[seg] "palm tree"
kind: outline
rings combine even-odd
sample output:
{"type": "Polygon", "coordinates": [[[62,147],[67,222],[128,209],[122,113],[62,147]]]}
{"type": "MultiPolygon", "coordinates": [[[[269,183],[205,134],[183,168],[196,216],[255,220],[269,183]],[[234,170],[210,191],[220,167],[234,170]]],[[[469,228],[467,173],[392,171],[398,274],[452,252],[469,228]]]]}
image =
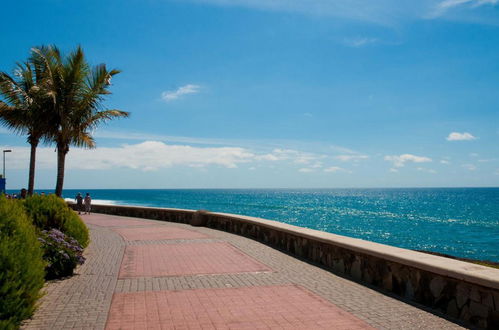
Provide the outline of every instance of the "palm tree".
{"type": "Polygon", "coordinates": [[[3,72],[0,72],[0,95],[4,98],[4,102],[0,100],[0,122],[15,132],[19,134],[27,135],[27,142],[31,145],[28,185],[28,194],[31,195],[34,189],[36,154],[37,146],[47,131],[47,125],[50,121],[48,111],[48,99],[40,87],[44,73],[41,67],[36,66],[29,62],[18,63],[14,74],[15,79],[3,72]]]}
{"type": "Polygon", "coordinates": [[[90,132],[100,124],[118,117],[128,117],[130,113],[118,110],[102,110],[102,103],[104,96],[111,94],[109,88],[111,78],[120,72],[119,70],[108,71],[103,63],[92,68],[86,61],[83,50],[79,47],[65,58],[55,46],[33,48],[34,56],[33,61],[39,65],[45,67],[44,88],[51,99],[52,110],[54,117],[52,128],[49,133],[57,148],[57,179],[55,192],[58,197],[62,195],[64,178],[65,160],[71,144],[78,147],[95,148],[95,142],[90,132]]]}

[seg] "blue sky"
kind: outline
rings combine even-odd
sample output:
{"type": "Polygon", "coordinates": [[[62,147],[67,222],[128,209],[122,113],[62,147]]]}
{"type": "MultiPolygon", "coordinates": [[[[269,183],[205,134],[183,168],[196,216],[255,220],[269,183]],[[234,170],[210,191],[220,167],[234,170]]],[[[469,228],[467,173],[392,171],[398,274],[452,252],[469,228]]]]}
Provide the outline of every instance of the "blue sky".
{"type": "MultiPolygon", "coordinates": [[[[92,64],[104,63],[124,71],[113,79],[112,93],[105,106],[131,111],[131,118],[110,123],[94,132],[98,145],[96,150],[70,149],[67,162],[66,188],[176,188],[377,187],[499,186],[499,0],[425,0],[421,1],[317,0],[215,0],[77,1],[50,0],[3,3],[0,40],[0,71],[11,72],[16,61],[25,60],[32,45],[55,44],[66,52],[81,44],[92,64]]],[[[0,128],[0,147],[14,149],[7,157],[8,188],[19,189],[27,183],[28,148],[25,139],[0,128]]],[[[56,159],[53,145],[39,148],[36,187],[50,190],[55,185],[56,159]]]]}

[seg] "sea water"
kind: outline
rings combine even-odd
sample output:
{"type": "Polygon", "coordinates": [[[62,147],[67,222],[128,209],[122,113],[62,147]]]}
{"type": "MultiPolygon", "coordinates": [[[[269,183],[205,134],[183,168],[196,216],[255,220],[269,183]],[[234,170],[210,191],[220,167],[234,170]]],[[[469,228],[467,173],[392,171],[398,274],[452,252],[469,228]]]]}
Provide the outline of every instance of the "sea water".
{"type": "Polygon", "coordinates": [[[89,192],[96,203],[191,209],[196,210],[201,209],[259,217],[278,221],[294,225],[410,249],[434,251],[455,256],[499,262],[499,188],[415,188],[413,189],[203,189],[131,190],[64,190],[64,197],[72,199],[79,191],[83,194],[89,192]]]}

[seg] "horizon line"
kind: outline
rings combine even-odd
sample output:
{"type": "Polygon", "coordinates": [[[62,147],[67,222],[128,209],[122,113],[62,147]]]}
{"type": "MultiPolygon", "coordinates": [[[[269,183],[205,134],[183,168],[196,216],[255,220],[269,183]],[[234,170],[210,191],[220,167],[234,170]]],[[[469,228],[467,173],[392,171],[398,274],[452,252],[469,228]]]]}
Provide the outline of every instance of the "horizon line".
{"type": "MultiPolygon", "coordinates": [[[[318,190],[349,189],[459,189],[468,188],[491,189],[497,189],[499,186],[422,186],[418,187],[410,186],[405,187],[389,186],[384,187],[266,187],[244,188],[229,188],[225,187],[211,188],[198,188],[200,187],[192,188],[66,188],[62,191],[69,190],[318,190]]],[[[35,188],[35,192],[39,191],[50,192],[56,189],[51,188],[43,189],[45,188],[35,188]]],[[[17,191],[23,188],[17,189],[6,189],[6,191],[17,191]]]]}

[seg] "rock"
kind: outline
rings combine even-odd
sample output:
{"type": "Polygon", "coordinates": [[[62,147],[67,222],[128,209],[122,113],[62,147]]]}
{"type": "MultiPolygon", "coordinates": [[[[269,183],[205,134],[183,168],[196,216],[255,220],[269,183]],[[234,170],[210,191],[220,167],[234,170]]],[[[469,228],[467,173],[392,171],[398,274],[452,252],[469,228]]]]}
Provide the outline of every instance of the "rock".
{"type": "Polygon", "coordinates": [[[481,318],[485,318],[486,319],[488,317],[489,309],[487,306],[481,304],[474,301],[471,301],[469,310],[471,315],[473,316],[477,316],[481,318]]]}
{"type": "Polygon", "coordinates": [[[476,287],[472,287],[470,295],[470,299],[474,301],[479,303],[481,300],[480,294],[477,288],[476,287]]]}
{"type": "Polygon", "coordinates": [[[461,311],[459,318],[460,319],[467,322],[470,320],[471,316],[470,312],[469,311],[469,307],[465,305],[461,311]]]}
{"type": "Polygon", "coordinates": [[[206,213],[209,211],[203,210],[198,210],[193,214],[191,219],[190,221],[190,225],[195,226],[206,226],[207,221],[206,217],[206,213]]]}
{"type": "Polygon", "coordinates": [[[461,283],[457,285],[456,290],[456,300],[458,308],[462,308],[468,301],[470,294],[471,288],[467,285],[461,283]]]}
{"type": "Polygon", "coordinates": [[[457,318],[459,315],[459,310],[455,299],[452,299],[447,306],[446,313],[449,316],[457,318]]]}
{"type": "Polygon", "coordinates": [[[495,305],[495,311],[499,312],[499,292],[493,292],[494,301],[495,305]]]}
{"type": "Polygon", "coordinates": [[[363,277],[363,281],[370,284],[373,282],[373,278],[372,274],[373,272],[371,268],[369,267],[364,267],[363,277]]]}
{"type": "Polygon", "coordinates": [[[411,281],[410,279],[406,281],[405,293],[405,297],[411,300],[414,298],[414,289],[411,281]]]}
{"type": "Polygon", "coordinates": [[[327,253],[326,260],[326,265],[327,267],[331,267],[332,264],[332,260],[331,253],[327,253]]]}
{"type": "Polygon", "coordinates": [[[432,279],[430,283],[430,290],[434,298],[437,299],[441,296],[443,290],[446,284],[446,282],[443,278],[439,277],[436,277],[432,279]]]}
{"type": "Polygon", "coordinates": [[[412,288],[414,292],[414,296],[416,296],[420,286],[421,280],[421,273],[419,270],[415,269],[412,271],[411,272],[410,277],[412,288]]]}
{"type": "Polygon", "coordinates": [[[388,272],[384,274],[382,281],[382,285],[383,289],[390,291],[392,291],[393,285],[393,281],[391,272],[388,271],[388,272]]]}
{"type": "Polygon", "coordinates": [[[342,259],[338,259],[333,261],[333,270],[341,274],[345,274],[345,268],[344,263],[342,259]]]}
{"type": "Polygon", "coordinates": [[[489,316],[489,325],[491,329],[499,329],[499,311],[493,311],[489,316]]]}
{"type": "Polygon", "coordinates": [[[481,297],[481,304],[486,306],[490,308],[490,309],[494,309],[494,303],[492,294],[487,292],[482,292],[480,293],[481,297]]]}
{"type": "Polygon", "coordinates": [[[354,279],[359,280],[361,280],[362,276],[361,266],[361,262],[360,259],[356,258],[351,267],[351,275],[354,279]]]}
{"type": "Polygon", "coordinates": [[[298,255],[299,256],[303,256],[303,253],[302,246],[299,239],[296,239],[292,241],[292,243],[294,246],[294,253],[298,255]]]}

